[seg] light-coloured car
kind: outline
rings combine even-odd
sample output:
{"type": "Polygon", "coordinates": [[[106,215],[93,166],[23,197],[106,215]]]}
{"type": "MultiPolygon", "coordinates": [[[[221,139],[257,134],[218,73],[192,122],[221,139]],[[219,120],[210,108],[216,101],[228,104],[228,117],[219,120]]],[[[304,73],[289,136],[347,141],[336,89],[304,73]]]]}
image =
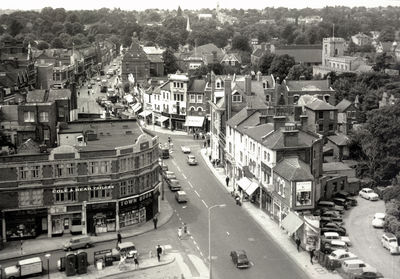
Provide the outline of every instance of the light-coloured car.
{"type": "Polygon", "coordinates": [[[326,232],[323,234],[322,241],[324,241],[339,240],[345,242],[347,246],[352,246],[352,244],[349,238],[350,237],[345,236],[341,236],[336,232],[326,232]]]}
{"type": "Polygon", "coordinates": [[[181,190],[181,186],[178,180],[176,179],[172,179],[168,181],[168,185],[171,191],[176,191],[181,190]]]}
{"type": "Polygon", "coordinates": [[[391,254],[399,254],[400,252],[400,247],[399,247],[397,239],[395,235],[390,233],[385,233],[384,235],[383,233],[381,240],[383,247],[389,250],[391,254]]]}
{"type": "Polygon", "coordinates": [[[372,221],[372,226],[375,228],[382,228],[384,227],[385,219],[386,214],[384,213],[375,213],[375,214],[372,221]]]}
{"type": "Polygon", "coordinates": [[[63,247],[64,250],[67,251],[75,250],[77,249],[88,248],[92,246],[93,246],[93,242],[89,236],[84,235],[80,235],[80,236],[73,237],[66,242],[63,247]]]}
{"type": "Polygon", "coordinates": [[[188,155],[187,158],[187,163],[190,165],[197,165],[198,163],[194,155],[188,155]]]}
{"type": "Polygon", "coordinates": [[[336,260],[342,262],[346,260],[354,259],[358,259],[358,257],[354,254],[350,252],[343,249],[339,249],[334,251],[327,257],[331,260],[336,260]]]}
{"type": "Polygon", "coordinates": [[[365,199],[373,201],[377,201],[379,198],[378,194],[373,191],[372,189],[368,188],[362,188],[359,193],[360,197],[364,198],[365,199]]]}
{"type": "Polygon", "coordinates": [[[182,152],[186,154],[187,153],[191,153],[191,149],[187,146],[181,146],[181,148],[182,152]]]}
{"type": "Polygon", "coordinates": [[[187,195],[185,191],[177,191],[175,194],[175,199],[176,199],[178,203],[185,203],[189,200],[188,199],[187,195]]]}
{"type": "Polygon", "coordinates": [[[176,176],[174,172],[170,171],[165,171],[164,173],[164,177],[167,182],[172,179],[176,179],[176,176]]]}

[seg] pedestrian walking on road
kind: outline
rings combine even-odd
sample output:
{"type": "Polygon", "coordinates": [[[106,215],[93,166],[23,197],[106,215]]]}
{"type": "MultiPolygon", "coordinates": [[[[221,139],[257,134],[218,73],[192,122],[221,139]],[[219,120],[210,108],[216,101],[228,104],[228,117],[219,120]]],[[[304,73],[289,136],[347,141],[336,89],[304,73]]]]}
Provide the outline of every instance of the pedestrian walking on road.
{"type": "Polygon", "coordinates": [[[182,233],[182,229],[180,226],[178,229],[178,237],[181,241],[182,233]]]}
{"type": "Polygon", "coordinates": [[[158,245],[157,250],[157,254],[158,262],[160,262],[161,252],[162,254],[162,249],[160,245],[158,245]]]}
{"type": "Polygon", "coordinates": [[[157,225],[158,219],[156,215],[153,219],[154,229],[157,229],[157,225]]]}
{"type": "Polygon", "coordinates": [[[299,237],[296,237],[295,242],[297,247],[297,251],[300,252],[300,247],[301,241],[299,237]]]}
{"type": "Polygon", "coordinates": [[[310,252],[310,261],[312,265],[313,263],[314,251],[316,250],[313,249],[311,250],[310,250],[309,254],[310,252]]]}
{"type": "Polygon", "coordinates": [[[226,186],[228,187],[229,186],[229,182],[230,180],[229,176],[226,176],[225,182],[226,180],[226,186]]]}
{"type": "Polygon", "coordinates": [[[123,242],[122,241],[122,234],[121,236],[120,232],[118,232],[117,237],[118,244],[119,243],[123,242]]]}

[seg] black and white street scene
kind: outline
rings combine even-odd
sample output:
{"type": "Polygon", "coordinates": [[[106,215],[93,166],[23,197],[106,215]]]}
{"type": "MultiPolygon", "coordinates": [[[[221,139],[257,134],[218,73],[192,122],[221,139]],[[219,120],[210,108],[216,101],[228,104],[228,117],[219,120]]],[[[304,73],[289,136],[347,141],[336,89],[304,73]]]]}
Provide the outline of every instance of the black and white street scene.
{"type": "Polygon", "coordinates": [[[232,1],[224,0],[76,1],[15,0],[0,3],[0,279],[132,278],[151,279],[400,279],[400,0],[308,0],[232,1]]]}

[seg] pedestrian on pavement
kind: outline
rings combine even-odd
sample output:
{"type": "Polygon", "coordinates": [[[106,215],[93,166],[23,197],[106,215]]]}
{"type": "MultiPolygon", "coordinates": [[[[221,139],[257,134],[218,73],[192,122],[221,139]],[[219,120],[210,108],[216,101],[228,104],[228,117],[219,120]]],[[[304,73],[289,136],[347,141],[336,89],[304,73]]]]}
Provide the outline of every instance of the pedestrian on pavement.
{"type": "Polygon", "coordinates": [[[134,254],[134,258],[135,268],[139,268],[139,263],[137,254],[134,254]]]}
{"type": "Polygon", "coordinates": [[[229,186],[229,182],[230,180],[229,176],[226,176],[225,182],[226,180],[226,186],[228,187],[229,186]]]}
{"type": "Polygon", "coordinates": [[[313,260],[314,254],[315,249],[311,249],[309,253],[310,253],[310,260],[311,264],[313,264],[313,260]]]}
{"type": "Polygon", "coordinates": [[[158,219],[156,215],[153,219],[154,229],[157,229],[157,225],[158,219]]]}
{"type": "Polygon", "coordinates": [[[204,141],[203,146],[205,149],[207,147],[207,143],[208,142],[204,141]]]}
{"type": "Polygon", "coordinates": [[[160,245],[158,245],[157,250],[157,254],[158,262],[160,262],[161,252],[162,254],[162,249],[160,245]]]}
{"type": "Polygon", "coordinates": [[[178,229],[178,237],[181,241],[182,233],[182,229],[180,226],[178,229]]]}
{"type": "Polygon", "coordinates": [[[121,236],[120,232],[118,232],[117,237],[118,244],[119,243],[123,242],[122,241],[122,234],[121,236]]]}
{"type": "Polygon", "coordinates": [[[301,241],[299,237],[296,237],[295,242],[297,247],[297,251],[300,252],[300,247],[301,241]]]}

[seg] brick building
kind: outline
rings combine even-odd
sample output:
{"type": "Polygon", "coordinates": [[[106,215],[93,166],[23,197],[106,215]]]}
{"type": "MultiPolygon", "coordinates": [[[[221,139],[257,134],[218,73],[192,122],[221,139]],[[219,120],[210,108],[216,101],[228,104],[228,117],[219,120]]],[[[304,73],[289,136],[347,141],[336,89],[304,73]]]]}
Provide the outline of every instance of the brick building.
{"type": "Polygon", "coordinates": [[[116,231],[124,227],[136,225],[151,220],[159,210],[159,185],[158,142],[157,138],[143,132],[135,120],[73,122],[61,126],[58,136],[59,147],[53,149],[46,153],[9,155],[0,157],[0,188],[1,232],[4,241],[37,236],[44,233],[49,237],[63,234],[78,233],[86,234],[116,231]]]}
{"type": "Polygon", "coordinates": [[[147,81],[148,78],[150,78],[150,61],[147,56],[143,49],[140,45],[138,39],[134,36],[132,40],[132,43],[130,47],[123,56],[122,60],[121,71],[121,77],[123,82],[128,81],[129,74],[134,78],[136,83],[139,82],[147,81]]]}

